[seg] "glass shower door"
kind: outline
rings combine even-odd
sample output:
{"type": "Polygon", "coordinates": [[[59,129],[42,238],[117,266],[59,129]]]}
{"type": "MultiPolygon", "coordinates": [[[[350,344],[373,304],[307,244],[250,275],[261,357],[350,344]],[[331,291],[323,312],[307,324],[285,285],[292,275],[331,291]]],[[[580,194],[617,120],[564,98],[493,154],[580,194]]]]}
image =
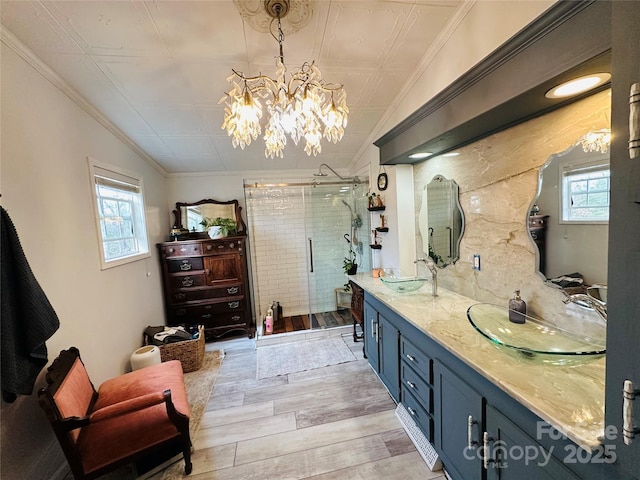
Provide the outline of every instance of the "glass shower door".
{"type": "Polygon", "coordinates": [[[309,314],[311,329],[320,329],[346,325],[352,322],[349,311],[350,295],[347,287],[347,279],[343,268],[344,260],[352,249],[358,263],[362,264],[365,251],[360,238],[369,230],[363,223],[369,216],[359,213],[355,200],[354,185],[337,182],[329,185],[317,185],[305,187],[305,230],[307,238],[307,244],[309,271],[308,279],[309,291],[309,314]]]}

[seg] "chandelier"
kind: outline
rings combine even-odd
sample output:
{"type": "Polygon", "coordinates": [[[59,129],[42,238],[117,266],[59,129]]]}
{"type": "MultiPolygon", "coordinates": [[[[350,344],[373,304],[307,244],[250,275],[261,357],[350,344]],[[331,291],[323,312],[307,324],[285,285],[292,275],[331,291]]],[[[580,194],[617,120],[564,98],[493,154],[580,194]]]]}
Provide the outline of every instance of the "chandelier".
{"type": "Polygon", "coordinates": [[[232,139],[233,146],[243,149],[261,134],[262,128],[260,123],[264,113],[263,104],[266,109],[267,117],[263,138],[265,143],[265,156],[272,158],[276,156],[283,158],[283,151],[287,143],[287,136],[297,145],[300,140],[305,139],[304,151],[310,156],[321,152],[321,141],[323,137],[335,144],[342,139],[347,122],[349,110],[346,104],[346,94],[342,85],[325,82],[315,62],[305,63],[297,70],[288,71],[284,62],[283,46],[284,36],[281,21],[289,12],[290,0],[264,0],[264,7],[271,20],[269,31],[279,44],[279,55],[276,61],[276,80],[264,75],[248,77],[232,68],[233,74],[227,78],[232,88],[219,102],[226,104],[222,127],[232,139]],[[277,38],[273,31],[273,25],[277,21],[277,38]]]}
{"type": "Polygon", "coordinates": [[[581,144],[582,148],[585,153],[598,152],[605,154],[608,152],[611,138],[611,132],[607,129],[603,129],[601,130],[589,132],[582,137],[579,142],[581,144]]]}

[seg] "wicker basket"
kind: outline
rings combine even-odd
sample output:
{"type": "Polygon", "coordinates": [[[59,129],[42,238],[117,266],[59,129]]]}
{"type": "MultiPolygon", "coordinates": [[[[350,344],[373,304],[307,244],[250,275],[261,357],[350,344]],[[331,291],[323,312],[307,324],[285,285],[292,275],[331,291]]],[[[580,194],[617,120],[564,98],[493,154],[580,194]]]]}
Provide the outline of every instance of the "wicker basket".
{"type": "Polygon", "coordinates": [[[191,372],[200,369],[204,358],[205,346],[204,326],[199,326],[199,339],[189,340],[164,344],[159,346],[162,362],[173,360],[180,360],[185,373],[191,372]]]}

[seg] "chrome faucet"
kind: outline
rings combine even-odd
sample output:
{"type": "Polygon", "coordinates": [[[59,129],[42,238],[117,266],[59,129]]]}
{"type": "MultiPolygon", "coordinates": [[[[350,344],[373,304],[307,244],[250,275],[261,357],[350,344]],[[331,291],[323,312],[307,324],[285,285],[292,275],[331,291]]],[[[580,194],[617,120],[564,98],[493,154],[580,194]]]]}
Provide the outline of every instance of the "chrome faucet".
{"type": "Polygon", "coordinates": [[[579,293],[577,294],[567,295],[563,302],[566,304],[573,302],[578,304],[583,303],[593,310],[603,319],[606,324],[607,320],[607,307],[606,303],[599,300],[587,294],[579,293]]]}
{"type": "Polygon", "coordinates": [[[437,267],[434,261],[429,257],[425,258],[417,258],[414,262],[416,265],[420,262],[424,263],[431,273],[432,279],[431,277],[432,283],[432,296],[437,296],[437,267]]]}

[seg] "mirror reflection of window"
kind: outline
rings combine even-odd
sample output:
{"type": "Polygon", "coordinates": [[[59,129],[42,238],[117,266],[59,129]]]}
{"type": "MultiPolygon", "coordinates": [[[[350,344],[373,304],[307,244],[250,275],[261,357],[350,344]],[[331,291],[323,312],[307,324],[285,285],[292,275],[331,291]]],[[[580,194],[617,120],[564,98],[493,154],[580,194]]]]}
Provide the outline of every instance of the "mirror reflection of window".
{"type": "Polygon", "coordinates": [[[609,218],[609,202],[610,198],[609,191],[610,171],[608,161],[605,163],[599,162],[565,166],[562,172],[562,223],[569,222],[607,222],[609,218]]]}

